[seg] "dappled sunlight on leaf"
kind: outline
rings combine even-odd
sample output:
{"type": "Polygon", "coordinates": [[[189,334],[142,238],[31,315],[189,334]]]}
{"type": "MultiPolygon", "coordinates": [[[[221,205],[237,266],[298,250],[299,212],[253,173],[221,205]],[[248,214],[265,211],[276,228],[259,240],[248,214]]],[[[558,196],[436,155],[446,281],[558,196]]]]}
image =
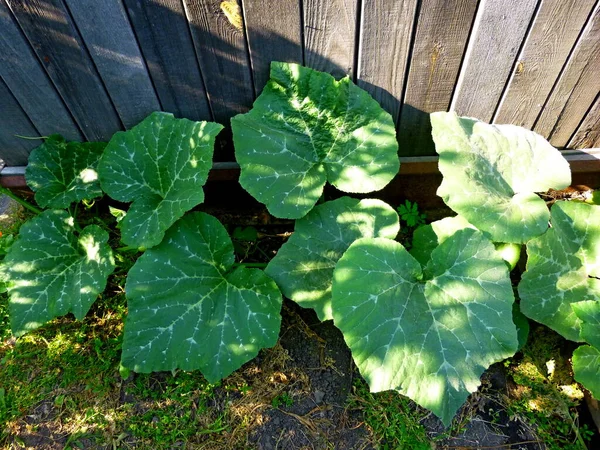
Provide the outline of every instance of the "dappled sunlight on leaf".
{"type": "Polygon", "coordinates": [[[155,112],[127,132],[116,132],[107,146],[98,167],[102,189],[114,199],[123,202],[133,202],[127,214],[120,222],[123,242],[130,246],[149,248],[161,242],[166,230],[187,211],[204,201],[203,187],[211,167],[216,135],[223,129],[222,125],[210,122],[196,122],[185,119],[176,119],[171,113],[155,112]]]}
{"type": "Polygon", "coordinates": [[[421,265],[398,242],[379,238],[366,238],[355,241],[337,264],[334,273],[332,308],[335,323],[342,332],[360,371],[372,390],[396,389],[422,406],[431,410],[447,425],[470,393],[477,389],[481,375],[489,365],[512,355],[517,350],[517,331],[511,319],[514,299],[507,267],[490,242],[478,231],[471,229],[457,230],[435,249],[424,271],[427,275],[426,281],[421,281],[421,265]]]}
{"type": "Polygon", "coordinates": [[[334,267],[338,260],[353,241],[361,237],[382,237],[395,238],[399,230],[399,219],[397,213],[388,205],[378,200],[367,199],[360,200],[344,197],[317,206],[304,217],[296,222],[295,231],[268,265],[266,271],[276,282],[285,296],[295,301],[303,307],[314,309],[321,320],[331,320],[331,287],[334,267]]]}
{"type": "Polygon", "coordinates": [[[81,233],[79,240],[74,232],[72,217],[66,212],[61,210],[48,210],[23,225],[19,237],[8,253],[3,263],[9,282],[8,288],[10,296],[11,326],[14,334],[18,336],[41,325],[53,318],[72,312],[79,319],[83,318],[99,294],[104,290],[108,277],[115,267],[111,249],[107,244],[108,234],[95,225],[88,226],[81,233]]]}
{"type": "Polygon", "coordinates": [[[249,113],[236,116],[231,120],[237,160],[241,167],[240,183],[254,197],[265,204],[271,213],[277,217],[300,218],[307,214],[316,203],[327,180],[344,192],[370,192],[381,189],[398,173],[399,164],[393,119],[369,95],[346,78],[336,81],[331,75],[294,64],[273,62],[271,66],[271,79],[249,113]]]}
{"type": "Polygon", "coordinates": [[[557,202],[551,208],[552,226],[545,234],[528,242],[527,247],[528,258],[526,271],[523,275],[518,287],[521,303],[521,310],[528,317],[550,327],[568,339],[581,342],[581,323],[571,305],[584,300],[594,300],[600,303],[600,285],[590,277],[597,269],[600,241],[600,207],[583,203],[569,202],[557,202]],[[584,229],[574,224],[586,224],[584,229]]]}
{"type": "Polygon", "coordinates": [[[43,207],[58,208],[67,208],[71,203],[80,201],[84,199],[94,199],[102,196],[96,168],[99,160],[107,143],[95,142],[68,142],[58,135],[52,135],[40,146],[30,153],[25,175],[28,186],[36,193],[35,198],[37,203],[43,207]]]}
{"type": "Polygon", "coordinates": [[[234,262],[233,245],[225,229],[216,218],[204,213],[189,213],[168,230],[162,243],[144,253],[137,261],[128,274],[126,289],[129,311],[125,326],[122,360],[123,366],[144,373],[179,369],[188,370],[200,370],[209,382],[215,382],[225,377],[255,356],[261,348],[270,347],[276,343],[281,320],[281,294],[273,281],[260,270],[239,267],[232,270],[234,262]]]}
{"type": "Polygon", "coordinates": [[[569,165],[562,155],[543,138],[534,132],[511,125],[491,125],[469,118],[459,117],[454,113],[438,112],[431,114],[432,132],[439,159],[439,168],[444,177],[438,192],[446,204],[483,232],[488,233],[494,242],[523,243],[545,232],[549,216],[545,203],[534,192],[544,192],[551,188],[562,189],[568,186],[571,181],[569,165]]]}

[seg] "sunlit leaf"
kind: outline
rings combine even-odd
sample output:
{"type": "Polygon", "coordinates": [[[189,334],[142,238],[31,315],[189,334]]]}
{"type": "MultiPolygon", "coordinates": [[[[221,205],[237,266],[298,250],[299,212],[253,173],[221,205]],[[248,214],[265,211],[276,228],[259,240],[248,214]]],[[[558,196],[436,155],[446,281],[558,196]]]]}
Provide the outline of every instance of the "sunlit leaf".
{"type": "MultiPolygon", "coordinates": [[[[421,265],[427,264],[431,258],[432,251],[449,237],[453,235],[456,231],[469,228],[477,229],[463,217],[459,215],[452,217],[448,217],[417,228],[414,232],[412,246],[410,252],[413,257],[419,261],[421,265]]],[[[519,259],[521,251],[521,244],[494,243],[495,249],[506,263],[510,270],[514,269],[519,259]]]]}
{"type": "Polygon", "coordinates": [[[77,319],[82,319],[98,296],[105,288],[108,277],[114,269],[114,263],[112,251],[108,245],[108,234],[96,225],[89,225],[79,233],[75,230],[72,217],[64,210],[47,210],[22,226],[17,240],[11,247],[3,263],[4,269],[9,282],[11,328],[14,334],[18,336],[39,327],[51,319],[72,312],[77,319]]]}
{"type": "Polygon", "coordinates": [[[430,262],[423,268],[399,242],[380,238],[365,238],[355,241],[337,264],[334,273],[332,308],[335,323],[342,332],[357,366],[373,392],[395,389],[436,414],[447,426],[469,394],[475,391],[480,383],[480,377],[491,364],[513,355],[517,348],[517,331],[512,319],[514,298],[507,267],[490,242],[477,230],[463,228],[448,238],[433,251],[430,262]]]}
{"type": "Polygon", "coordinates": [[[90,200],[102,196],[102,192],[98,178],[97,165],[107,143],[97,142],[82,143],[78,142],[67,142],[61,135],[51,135],[43,144],[36,148],[30,153],[25,175],[28,186],[35,192],[35,199],[39,206],[59,209],[68,207],[72,203],[86,199],[90,200]]]}
{"type": "Polygon", "coordinates": [[[185,119],[177,119],[171,114],[156,111],[139,124],[126,132],[117,132],[108,143],[98,168],[102,189],[113,199],[123,202],[133,202],[120,224],[123,242],[130,246],[149,248],[161,242],[166,230],[187,211],[204,201],[203,187],[212,164],[215,137],[224,126],[209,122],[195,122],[185,119]]]}
{"type": "Polygon", "coordinates": [[[240,184],[254,197],[265,204],[271,213],[277,217],[300,218],[307,214],[321,196],[326,180],[344,192],[366,193],[382,189],[398,173],[399,165],[395,127],[391,116],[365,91],[358,87],[347,77],[337,82],[331,75],[294,64],[272,62],[269,81],[249,113],[236,116],[231,120],[237,160],[241,167],[240,184]]]}
{"type": "Polygon", "coordinates": [[[592,300],[600,301],[600,261],[600,206],[574,202],[556,202],[551,208],[551,219],[552,227],[543,235],[528,242],[527,247],[528,258],[526,271],[523,275],[518,288],[521,301],[521,310],[526,316],[551,328],[570,340],[580,341],[580,322],[571,305],[577,302],[592,300]]]}
{"type": "Polygon", "coordinates": [[[261,348],[273,346],[277,341],[281,319],[280,313],[282,297],[274,281],[258,269],[234,268],[233,245],[225,229],[216,218],[204,213],[189,213],[168,230],[162,243],[143,254],[129,272],[126,285],[128,304],[128,315],[125,326],[122,359],[122,365],[137,372],[168,371],[176,369],[191,370],[199,369],[211,383],[228,375],[255,356],[261,348]]]}
{"type": "Polygon", "coordinates": [[[595,399],[600,399],[600,349],[588,345],[584,345],[579,347],[574,351],[572,361],[575,380],[581,383],[584,387],[590,391],[595,399]]]}
{"type": "Polygon", "coordinates": [[[531,131],[512,125],[492,125],[470,118],[458,117],[455,113],[438,112],[431,114],[432,132],[439,159],[439,168],[444,180],[437,191],[446,204],[480,230],[489,234],[493,242],[524,243],[546,231],[549,215],[545,202],[534,193],[544,192],[551,188],[562,189],[570,185],[571,179],[569,165],[562,155],[541,136],[531,131]]]}
{"type": "Polygon", "coordinates": [[[295,231],[288,241],[282,246],[265,270],[277,283],[284,295],[306,308],[313,308],[321,320],[329,320],[333,318],[331,312],[331,290],[333,271],[336,263],[354,240],[363,237],[378,237],[395,238],[400,229],[398,214],[387,204],[379,200],[368,199],[360,200],[344,197],[317,206],[295,224],[295,231]]]}

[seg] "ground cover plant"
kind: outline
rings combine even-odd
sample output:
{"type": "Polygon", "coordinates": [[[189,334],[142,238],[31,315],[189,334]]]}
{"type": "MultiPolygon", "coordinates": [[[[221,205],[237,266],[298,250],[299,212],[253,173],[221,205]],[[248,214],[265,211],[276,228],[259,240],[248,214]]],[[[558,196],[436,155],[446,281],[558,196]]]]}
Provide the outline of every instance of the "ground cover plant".
{"type": "MultiPolygon", "coordinates": [[[[202,202],[216,136],[222,125],[178,119],[167,113],[154,113],[130,131],[118,133],[106,144],[69,143],[54,135],[32,153],[26,176],[42,211],[23,226],[1,265],[9,296],[10,321],[13,334],[18,337],[70,312],[83,320],[116,268],[126,277],[125,292],[127,307],[121,350],[122,372],[199,371],[210,384],[219,381],[277,342],[281,321],[282,293],[302,306],[314,309],[320,320],[333,320],[351,351],[355,364],[372,392],[396,390],[439,417],[446,426],[480,384],[481,377],[489,366],[512,356],[524,344],[522,314],[549,327],[572,341],[586,343],[576,349],[573,358],[574,377],[596,397],[600,397],[600,343],[596,340],[600,319],[600,206],[573,202],[556,202],[550,211],[535,192],[566,188],[570,183],[569,167],[558,151],[535,133],[518,127],[490,125],[450,113],[432,113],[433,134],[444,180],[438,193],[459,217],[417,228],[410,252],[396,238],[400,227],[398,212],[380,200],[344,198],[320,202],[326,180],[345,192],[366,193],[383,188],[398,172],[397,145],[391,117],[352,82],[292,64],[274,63],[269,83],[249,113],[231,119],[242,186],[277,217],[298,219],[292,236],[262,270],[236,261],[233,241],[216,217],[190,210],[202,202]],[[119,217],[118,230],[81,213],[104,194],[119,202],[133,202],[119,217]],[[515,294],[510,274],[525,243],[528,266],[515,294]],[[108,244],[115,231],[124,246],[108,244]]],[[[422,218],[409,203],[404,212],[417,222],[422,218]]],[[[238,240],[249,237],[239,229],[238,240]]]]}

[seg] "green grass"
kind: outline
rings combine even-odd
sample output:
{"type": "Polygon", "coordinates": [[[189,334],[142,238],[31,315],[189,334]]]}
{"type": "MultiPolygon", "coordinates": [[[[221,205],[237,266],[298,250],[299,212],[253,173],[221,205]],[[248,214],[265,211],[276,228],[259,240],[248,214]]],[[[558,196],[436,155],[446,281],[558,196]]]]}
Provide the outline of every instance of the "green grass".
{"type": "Polygon", "coordinates": [[[367,384],[361,379],[357,379],[353,386],[353,393],[347,406],[351,409],[359,409],[364,416],[364,420],[371,432],[375,441],[381,450],[403,449],[422,450],[430,449],[431,445],[425,429],[420,422],[428,412],[419,408],[407,398],[391,391],[379,393],[370,393],[367,384]]]}

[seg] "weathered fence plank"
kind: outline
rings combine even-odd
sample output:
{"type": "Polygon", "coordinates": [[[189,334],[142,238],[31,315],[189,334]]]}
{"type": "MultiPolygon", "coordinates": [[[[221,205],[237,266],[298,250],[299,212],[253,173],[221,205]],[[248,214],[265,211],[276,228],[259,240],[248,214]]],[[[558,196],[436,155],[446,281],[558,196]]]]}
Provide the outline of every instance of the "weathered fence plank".
{"type": "Polygon", "coordinates": [[[451,109],[464,116],[474,117],[487,122],[491,121],[503,91],[537,5],[539,0],[487,0],[481,4],[477,13],[464,62],[452,101],[451,109]]]}
{"type": "Polygon", "coordinates": [[[119,119],[69,14],[61,0],[7,0],[8,4],[36,53],[86,138],[90,140],[107,140],[116,131],[122,127],[119,119]]]}
{"type": "Polygon", "coordinates": [[[376,2],[364,1],[361,17],[360,37],[361,41],[357,72],[358,85],[369,92],[393,117],[397,123],[404,86],[410,46],[414,25],[417,0],[385,0],[376,2]]]}
{"type": "Polygon", "coordinates": [[[348,74],[352,77],[355,71],[354,63],[355,53],[355,43],[357,20],[357,0],[330,0],[325,2],[317,0],[304,0],[304,27],[305,61],[306,65],[312,68],[330,73],[338,78],[348,74]]]}
{"type": "Polygon", "coordinates": [[[510,123],[525,127],[532,128],[571,50],[593,7],[596,0],[543,0],[531,30],[516,65],[493,122],[498,123],[510,123]]]}
{"type": "Polygon", "coordinates": [[[232,11],[229,19],[220,8],[221,0],[184,0],[185,9],[198,59],[214,117],[216,121],[228,126],[230,117],[240,112],[244,112],[251,107],[254,97],[254,93],[241,12],[237,16],[235,12],[236,0],[229,0],[229,7],[232,11]]]}
{"type": "Polygon", "coordinates": [[[560,147],[566,146],[569,140],[581,122],[600,90],[600,4],[598,4],[578,43],[550,96],[534,128],[535,131],[550,138],[550,142],[555,146],[560,147]]]}
{"type": "Polygon", "coordinates": [[[208,103],[202,77],[198,65],[187,21],[181,0],[124,0],[127,11],[163,110],[173,113],[176,117],[183,117],[193,120],[212,120],[212,115],[208,103]]]}
{"type": "Polygon", "coordinates": [[[81,140],[82,136],[78,128],[26,39],[23,35],[4,0],[0,0],[0,71],[0,75],[31,121],[43,135],[58,133],[70,140],[81,140]]]}
{"type": "Polygon", "coordinates": [[[138,123],[153,111],[160,110],[160,105],[122,3],[113,1],[81,0],[66,0],[67,5],[108,92],[125,127],[130,128],[138,123]]]}
{"type": "Polygon", "coordinates": [[[428,113],[449,109],[450,104],[477,4],[477,0],[432,0],[422,3],[415,37],[404,102],[400,115],[399,128],[399,139],[403,156],[413,156],[435,154],[431,137],[431,127],[428,113]]]}
{"type": "Polygon", "coordinates": [[[576,149],[595,148],[600,147],[600,96],[599,94],[594,103],[583,121],[569,142],[567,147],[576,149]]]}
{"type": "Polygon", "coordinates": [[[282,0],[275,2],[249,1],[243,1],[245,22],[253,74],[255,93],[259,95],[269,78],[270,61],[280,61],[298,63],[303,64],[302,21],[302,13],[299,0],[282,0]]]}
{"type": "Polygon", "coordinates": [[[26,115],[2,79],[0,78],[0,119],[0,160],[2,160],[9,166],[15,166],[26,165],[30,150],[39,145],[42,141],[23,139],[16,136],[18,135],[29,137],[39,136],[39,132],[35,128],[26,115]]]}

